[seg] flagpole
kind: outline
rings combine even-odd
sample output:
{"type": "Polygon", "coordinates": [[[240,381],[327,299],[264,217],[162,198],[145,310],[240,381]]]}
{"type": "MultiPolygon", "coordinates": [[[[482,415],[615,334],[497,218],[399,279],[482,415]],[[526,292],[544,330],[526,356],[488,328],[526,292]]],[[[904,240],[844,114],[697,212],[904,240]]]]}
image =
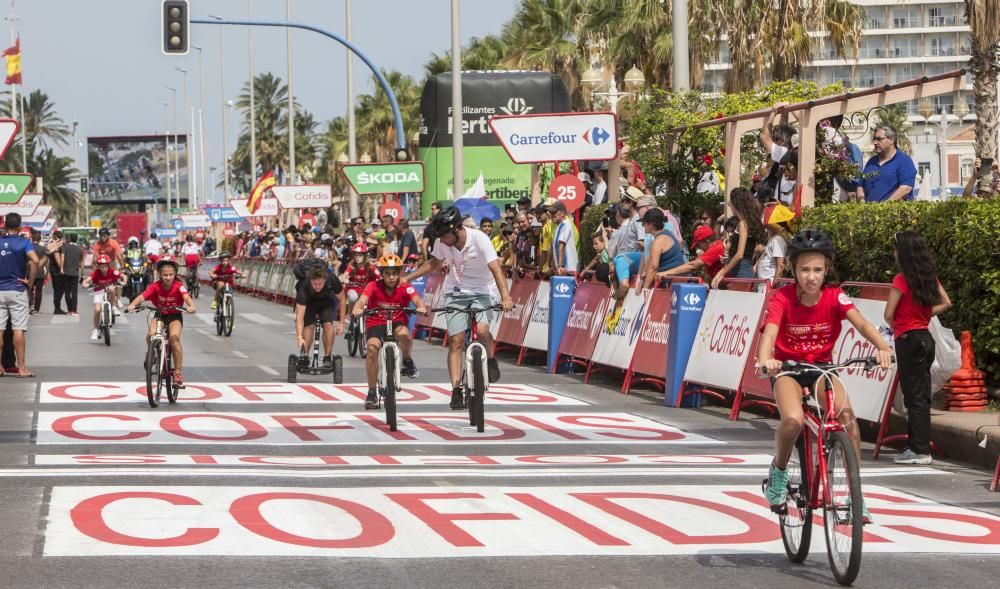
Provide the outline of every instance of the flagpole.
{"type": "MultiPolygon", "coordinates": [[[[22,155],[22,171],[27,174],[26,155],[26,138],[27,132],[24,126],[23,107],[23,102],[19,106],[18,85],[19,84],[15,83],[11,85],[11,116],[19,120],[21,131],[22,155]],[[20,109],[20,114],[17,113],[20,109]]],[[[11,13],[10,17],[11,37],[12,46],[17,44],[17,40],[16,23],[17,19],[15,11],[15,0],[11,0],[11,13]]],[[[20,52],[18,49],[18,58],[20,58],[20,52]]]]}

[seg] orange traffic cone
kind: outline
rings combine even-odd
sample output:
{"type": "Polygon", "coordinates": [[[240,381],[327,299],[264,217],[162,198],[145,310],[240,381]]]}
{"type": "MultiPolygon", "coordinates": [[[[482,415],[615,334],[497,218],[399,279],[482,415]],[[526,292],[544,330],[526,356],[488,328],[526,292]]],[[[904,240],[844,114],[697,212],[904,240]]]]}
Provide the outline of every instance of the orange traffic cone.
{"type": "Polygon", "coordinates": [[[984,373],[976,368],[971,333],[967,331],[963,331],[960,338],[962,358],[962,367],[954,373],[945,389],[947,394],[946,401],[950,411],[969,412],[975,412],[984,410],[988,403],[987,393],[984,373]]]}

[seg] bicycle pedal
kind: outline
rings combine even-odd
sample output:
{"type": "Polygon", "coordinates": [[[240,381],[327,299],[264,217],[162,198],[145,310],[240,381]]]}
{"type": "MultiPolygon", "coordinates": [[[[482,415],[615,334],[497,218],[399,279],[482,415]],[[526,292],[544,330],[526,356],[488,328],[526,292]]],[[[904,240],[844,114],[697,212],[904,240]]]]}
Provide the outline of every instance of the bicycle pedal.
{"type": "Polygon", "coordinates": [[[770,505],[770,510],[774,513],[780,516],[787,515],[787,504],[781,504],[779,505],[770,505]]]}

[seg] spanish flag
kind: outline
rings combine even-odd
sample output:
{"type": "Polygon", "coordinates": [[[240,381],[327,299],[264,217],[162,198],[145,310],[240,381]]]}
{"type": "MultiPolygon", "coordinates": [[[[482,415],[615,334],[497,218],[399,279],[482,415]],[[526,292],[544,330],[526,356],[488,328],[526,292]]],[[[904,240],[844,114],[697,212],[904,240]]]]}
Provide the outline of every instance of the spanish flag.
{"type": "Polygon", "coordinates": [[[251,193],[247,203],[247,207],[250,213],[256,213],[260,207],[265,193],[269,191],[276,183],[273,171],[269,171],[268,173],[261,177],[251,193]]]}
{"type": "Polygon", "coordinates": [[[21,58],[20,41],[18,36],[15,45],[5,50],[1,55],[7,59],[6,70],[6,74],[5,85],[22,84],[21,65],[21,58]]]}

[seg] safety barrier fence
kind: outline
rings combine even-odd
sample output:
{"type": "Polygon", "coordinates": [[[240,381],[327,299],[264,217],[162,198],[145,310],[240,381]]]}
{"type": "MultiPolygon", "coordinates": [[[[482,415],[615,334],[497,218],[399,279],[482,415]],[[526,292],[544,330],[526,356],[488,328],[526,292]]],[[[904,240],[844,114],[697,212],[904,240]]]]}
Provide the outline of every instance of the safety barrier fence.
{"type": "MultiPolygon", "coordinates": [[[[642,293],[632,287],[622,301],[614,298],[608,285],[569,277],[554,277],[545,281],[531,275],[507,282],[514,306],[510,312],[498,316],[491,329],[499,348],[515,352],[519,365],[528,354],[544,354],[548,372],[573,372],[573,366],[583,369],[583,382],[589,382],[595,370],[609,372],[622,378],[621,392],[626,394],[638,383],[650,384],[664,391],[664,405],[695,408],[705,396],[731,408],[730,419],[737,420],[742,410],[756,405],[776,413],[770,382],[756,371],[756,352],[768,301],[787,280],[773,288],[764,280],[729,279],[723,281],[723,288],[711,290],[697,278],[679,278],[642,293]]],[[[885,435],[898,380],[895,367],[866,373],[859,368],[840,374],[857,418],[879,424],[874,457],[884,445],[901,437],[885,435]]],[[[251,295],[284,303],[293,303],[295,280],[291,264],[237,258],[233,263],[244,276],[237,289],[251,295]]],[[[859,313],[876,326],[884,324],[883,313],[890,284],[843,283],[859,313]]],[[[876,349],[846,321],[834,349],[833,362],[873,355],[876,349]]],[[[444,304],[444,274],[431,274],[413,283],[430,309],[444,304]]],[[[443,313],[413,318],[414,337],[439,337],[447,344],[447,327],[443,313]]],[[[216,261],[208,258],[200,267],[199,277],[206,282],[216,261]]]]}

